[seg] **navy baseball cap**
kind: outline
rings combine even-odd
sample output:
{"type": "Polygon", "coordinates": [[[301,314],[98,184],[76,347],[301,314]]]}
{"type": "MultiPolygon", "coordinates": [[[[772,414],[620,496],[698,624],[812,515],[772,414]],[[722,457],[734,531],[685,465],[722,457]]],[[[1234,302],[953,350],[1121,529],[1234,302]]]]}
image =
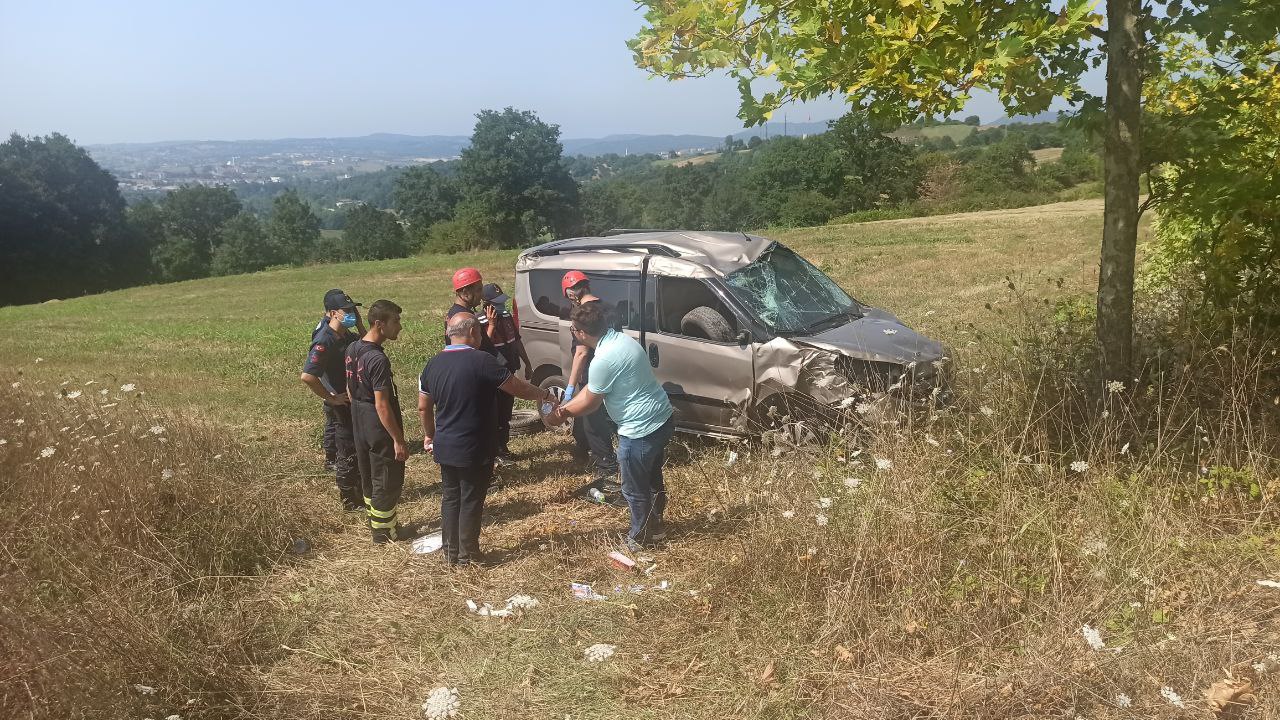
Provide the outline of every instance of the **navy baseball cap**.
{"type": "Polygon", "coordinates": [[[324,306],[326,311],[352,309],[361,305],[353,301],[345,292],[340,289],[332,289],[327,292],[324,297],[324,306]]]}
{"type": "Polygon", "coordinates": [[[483,299],[488,302],[500,305],[508,302],[509,298],[506,294],[502,293],[497,285],[492,282],[483,286],[482,291],[483,299]]]}

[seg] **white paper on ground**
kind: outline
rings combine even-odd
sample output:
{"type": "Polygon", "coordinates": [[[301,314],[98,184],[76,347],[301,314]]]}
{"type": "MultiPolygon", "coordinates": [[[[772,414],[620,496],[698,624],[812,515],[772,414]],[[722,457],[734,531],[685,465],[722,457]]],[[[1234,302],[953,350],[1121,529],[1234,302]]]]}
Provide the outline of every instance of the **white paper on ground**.
{"type": "Polygon", "coordinates": [[[414,553],[419,554],[427,554],[441,550],[443,543],[442,536],[442,532],[439,531],[417,538],[413,541],[411,546],[414,553]]]}

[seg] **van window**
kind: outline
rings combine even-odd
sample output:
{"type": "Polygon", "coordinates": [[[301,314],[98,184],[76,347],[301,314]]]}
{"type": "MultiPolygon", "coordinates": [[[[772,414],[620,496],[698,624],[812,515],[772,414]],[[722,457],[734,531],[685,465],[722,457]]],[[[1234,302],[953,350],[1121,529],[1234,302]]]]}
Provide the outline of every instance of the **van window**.
{"type": "MultiPolygon", "coordinates": [[[[615,329],[638,328],[638,308],[639,284],[638,279],[626,279],[588,273],[592,293],[600,298],[615,319],[615,329]]],[[[567,320],[572,309],[572,304],[564,295],[561,287],[562,271],[554,270],[532,270],[530,274],[530,297],[535,308],[540,314],[567,320]]]]}
{"type": "Polygon", "coordinates": [[[564,297],[560,282],[564,273],[553,270],[532,270],[529,274],[530,298],[534,307],[540,314],[561,319],[568,319],[571,303],[564,297]]]}
{"type": "Polygon", "coordinates": [[[605,305],[613,317],[615,329],[638,329],[639,320],[637,313],[639,294],[639,279],[622,279],[594,276],[589,276],[591,290],[605,305]]]}
{"type": "Polygon", "coordinates": [[[657,277],[657,323],[659,332],[719,342],[734,342],[739,332],[737,318],[705,282],[696,279],[657,277]]]}

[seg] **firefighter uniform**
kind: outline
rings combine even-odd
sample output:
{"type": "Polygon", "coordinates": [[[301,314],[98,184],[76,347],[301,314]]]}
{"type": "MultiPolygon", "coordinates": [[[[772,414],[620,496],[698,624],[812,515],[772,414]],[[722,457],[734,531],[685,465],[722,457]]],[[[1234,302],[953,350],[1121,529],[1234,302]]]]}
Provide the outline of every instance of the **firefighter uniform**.
{"type": "MultiPolygon", "coordinates": [[[[364,506],[354,440],[351,409],[346,405],[332,405],[325,401],[323,405],[326,422],[326,437],[332,432],[334,447],[334,462],[337,488],[345,510],[357,510],[364,506]]],[[[344,329],[335,331],[326,324],[314,333],[308,355],[302,371],[319,378],[326,390],[339,395],[345,394],[347,385],[344,358],[348,346],[357,340],[356,335],[344,329]]]]}
{"type": "Polygon", "coordinates": [[[347,349],[345,361],[347,383],[351,394],[351,412],[353,424],[356,456],[368,518],[374,542],[383,543],[398,539],[404,534],[397,522],[397,507],[402,493],[406,463],[395,459],[394,440],[381,423],[375,405],[375,390],[389,393],[392,411],[403,427],[403,417],[393,379],[390,363],[381,345],[361,339],[351,344],[347,349]]]}

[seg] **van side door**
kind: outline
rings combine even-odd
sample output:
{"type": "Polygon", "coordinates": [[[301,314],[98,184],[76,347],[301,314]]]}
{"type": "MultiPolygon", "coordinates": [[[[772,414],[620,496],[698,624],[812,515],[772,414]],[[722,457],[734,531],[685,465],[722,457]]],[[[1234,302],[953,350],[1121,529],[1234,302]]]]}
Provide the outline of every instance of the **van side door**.
{"type": "Polygon", "coordinates": [[[649,274],[645,286],[645,348],[655,375],[666,391],[676,411],[677,422],[684,427],[697,431],[739,434],[747,430],[740,421],[750,401],[754,384],[754,356],[750,342],[740,342],[742,322],[717,288],[703,279],[670,277],[649,274]]]}

